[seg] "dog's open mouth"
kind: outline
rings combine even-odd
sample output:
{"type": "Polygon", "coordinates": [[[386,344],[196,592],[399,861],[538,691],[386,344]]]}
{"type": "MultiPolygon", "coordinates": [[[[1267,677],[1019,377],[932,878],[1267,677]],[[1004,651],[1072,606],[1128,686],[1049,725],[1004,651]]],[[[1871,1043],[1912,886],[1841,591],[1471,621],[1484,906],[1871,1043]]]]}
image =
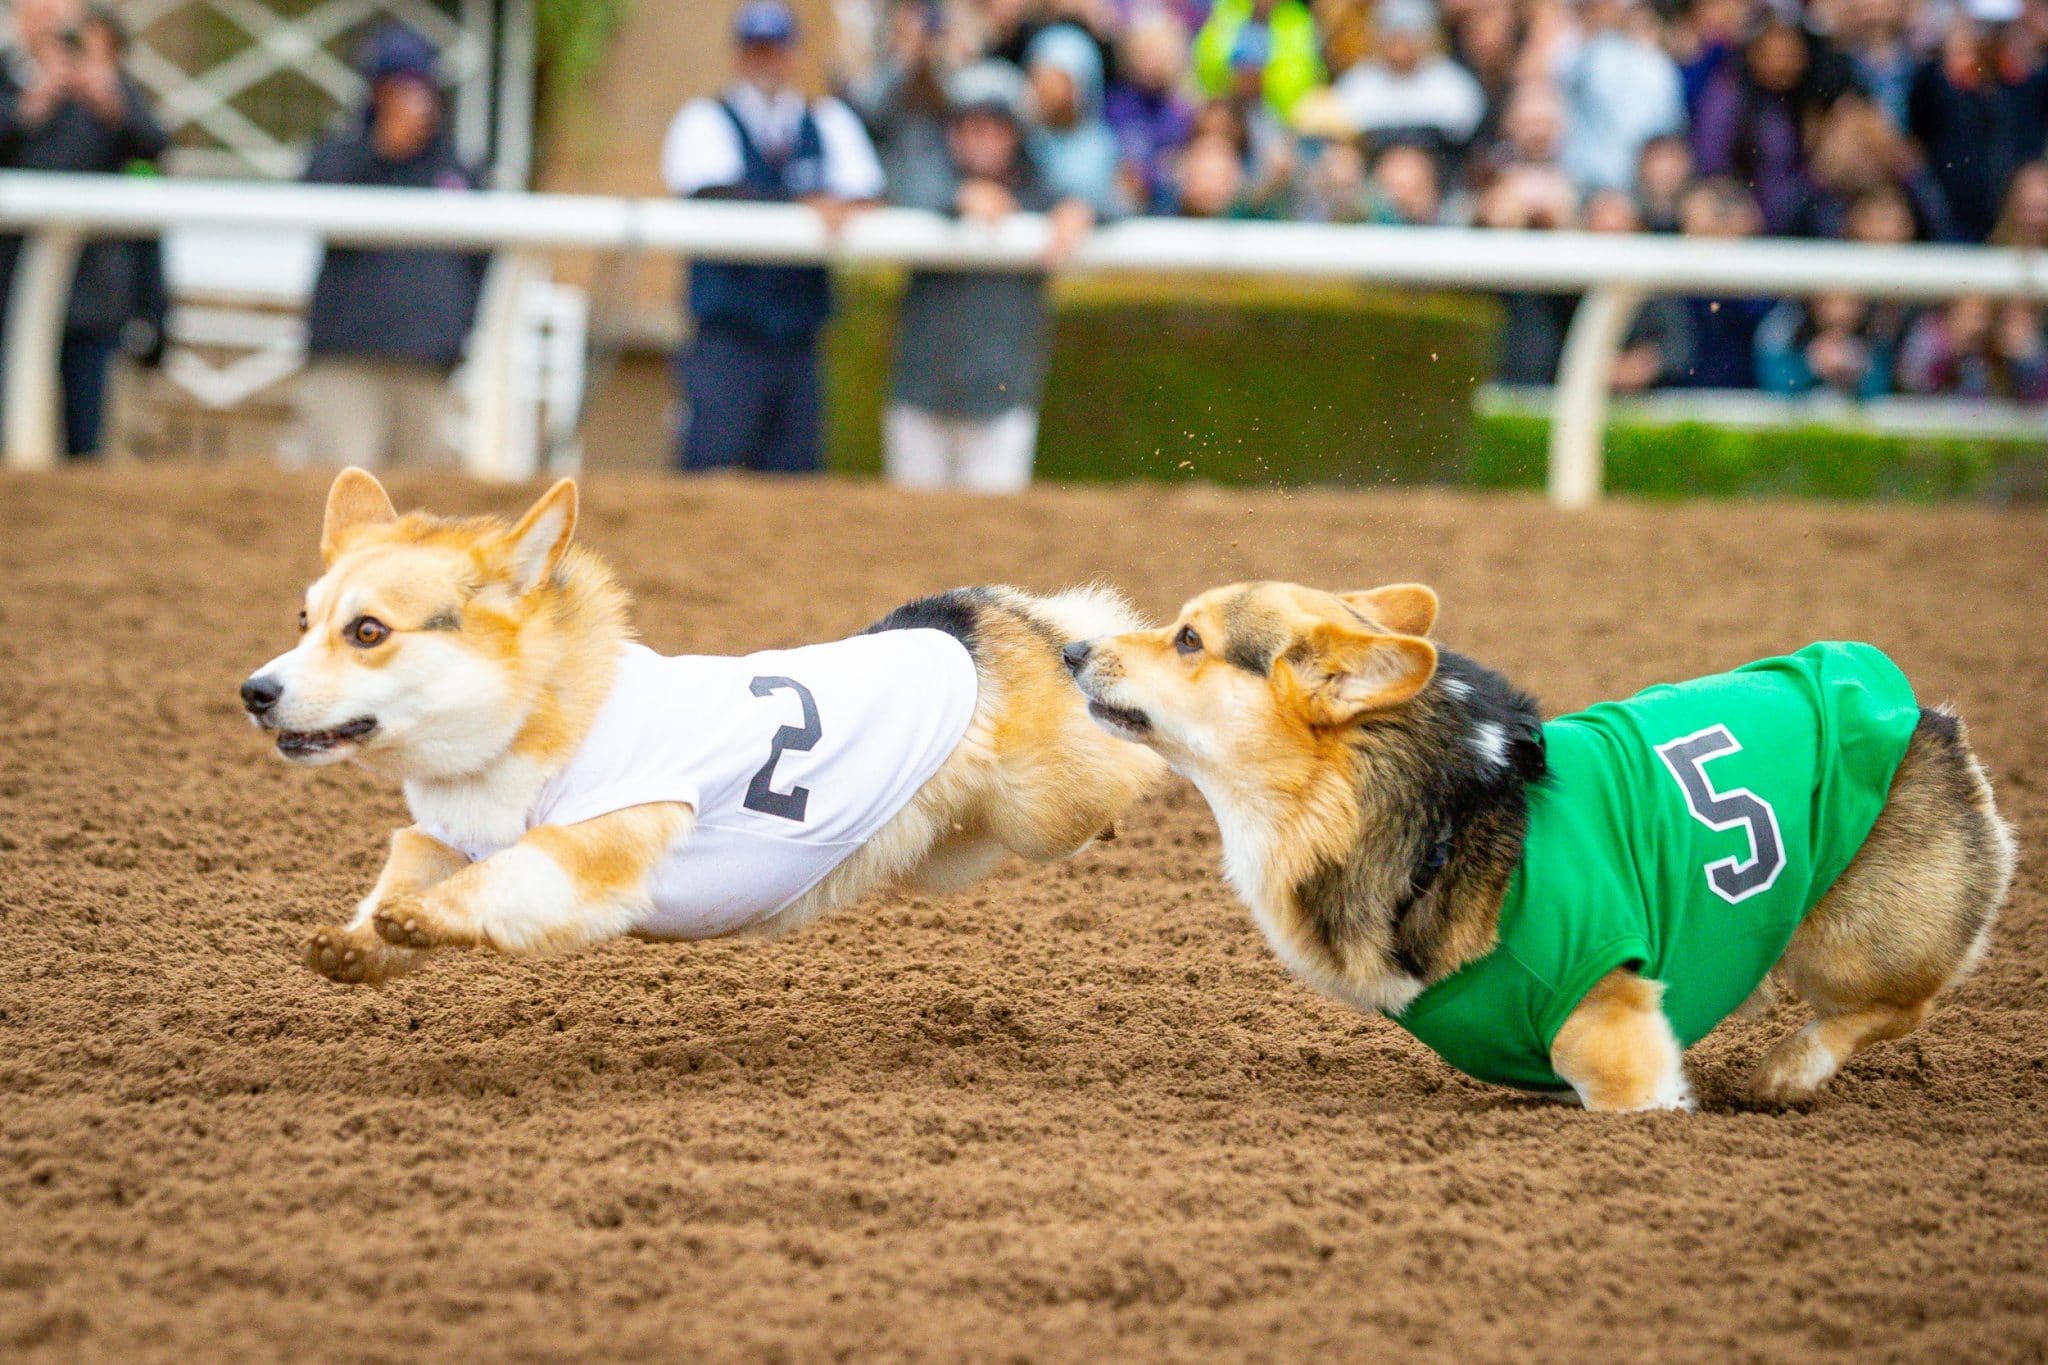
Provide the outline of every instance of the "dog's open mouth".
{"type": "Polygon", "coordinates": [[[375,730],[377,722],[373,717],[361,717],[330,729],[315,731],[280,731],[277,736],[276,745],[280,753],[288,757],[302,757],[323,753],[365,738],[375,730]]]}
{"type": "Polygon", "coordinates": [[[1133,733],[1141,734],[1151,729],[1149,719],[1143,712],[1130,708],[1115,706],[1096,700],[1091,699],[1088,704],[1089,713],[1098,720],[1133,733]]]}

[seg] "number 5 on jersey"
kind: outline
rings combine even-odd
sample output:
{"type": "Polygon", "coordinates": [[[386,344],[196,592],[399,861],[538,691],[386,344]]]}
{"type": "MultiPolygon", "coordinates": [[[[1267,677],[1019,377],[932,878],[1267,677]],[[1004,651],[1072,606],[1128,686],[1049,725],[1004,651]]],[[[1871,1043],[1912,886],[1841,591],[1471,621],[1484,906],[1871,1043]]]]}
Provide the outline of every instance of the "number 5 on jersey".
{"type": "Polygon", "coordinates": [[[1704,870],[1712,891],[1733,905],[1770,889],[1787,863],[1776,814],[1769,803],[1745,787],[1723,793],[1716,790],[1704,767],[1713,758],[1743,751],[1741,745],[1725,726],[1717,725],[1656,747],[1656,751],[1679,784],[1693,818],[1715,831],[1746,828],[1752,852],[1747,860],[1731,857],[1707,865],[1704,870]]]}

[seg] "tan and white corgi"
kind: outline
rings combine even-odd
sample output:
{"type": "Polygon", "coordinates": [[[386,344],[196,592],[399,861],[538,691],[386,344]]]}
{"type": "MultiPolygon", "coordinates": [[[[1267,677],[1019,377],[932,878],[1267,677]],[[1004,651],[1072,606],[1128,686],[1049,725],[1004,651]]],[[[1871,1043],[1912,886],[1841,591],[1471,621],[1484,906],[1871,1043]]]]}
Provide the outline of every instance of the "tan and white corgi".
{"type": "Polygon", "coordinates": [[[1003,587],[965,589],[910,603],[853,640],[737,658],[662,657],[630,641],[626,596],[597,557],[571,542],[578,502],[573,482],[558,482],[516,523],[398,513],[371,474],[350,468],[331,486],[320,543],[326,572],[306,592],[298,645],[259,668],[240,689],[245,708],[287,761],[310,766],[351,759],[402,782],[414,824],[393,834],[384,871],[344,925],[319,929],[305,943],[306,964],[335,981],[376,983],[417,965],[432,948],[481,946],[519,955],[557,954],[622,935],[675,939],[783,931],[886,886],[946,891],[986,874],[1011,852],[1039,862],[1069,857],[1098,836],[1164,773],[1160,759],[1095,727],[1065,676],[1059,651],[1069,641],[1140,625],[1122,598],[1095,586],[1042,597],[1003,587]]]}
{"type": "Polygon", "coordinates": [[[1226,873],[1282,959],[1309,983],[1354,1005],[1384,1011],[1461,1069],[1488,1081],[1572,1094],[1594,1110],[1693,1107],[1681,1051],[1747,1002],[1766,1001],[1774,968],[1817,1016],[1765,1055],[1750,1085],[1759,1103],[1806,1099],[1858,1050],[1917,1028],[1938,993],[1974,966],[2012,876],[2016,848],[1956,716],[1919,707],[1897,667],[1869,645],[1824,645],[1542,723],[1533,702],[1495,673],[1430,641],[1438,599],[1420,584],[1335,595],[1279,582],[1217,588],[1188,602],[1172,625],[1070,644],[1066,661],[1105,729],[1153,748],[1206,795],[1221,828],[1226,873]]]}

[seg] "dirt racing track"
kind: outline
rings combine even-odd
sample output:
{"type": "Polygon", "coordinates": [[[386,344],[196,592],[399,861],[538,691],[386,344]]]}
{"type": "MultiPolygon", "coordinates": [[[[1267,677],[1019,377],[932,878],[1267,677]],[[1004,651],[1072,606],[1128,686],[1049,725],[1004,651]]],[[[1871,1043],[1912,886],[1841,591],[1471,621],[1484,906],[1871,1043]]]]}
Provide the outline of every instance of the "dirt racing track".
{"type": "MultiPolygon", "coordinates": [[[[1157,614],[1218,580],[1286,576],[1340,588],[1419,577],[1443,592],[1443,639],[1504,669],[1556,711],[1829,637],[1869,637],[1966,714],[2024,846],[2021,878],[1984,969],[1917,1036],[1868,1053],[1807,1113],[1747,1113],[1733,1099],[1749,1064],[1799,1013],[1726,1026],[1691,1053],[1706,1113],[1612,1120],[1464,1082],[1392,1026],[1315,997],[1279,968],[1220,879],[1214,826],[1195,793],[1177,784],[1135,814],[1118,841],[1053,870],[1013,869],[958,898],[870,903],[779,943],[628,944],[538,966],[456,955],[381,992],[333,987],[299,966],[296,941],[368,888],[401,800],[355,769],[288,770],[240,720],[235,684],[286,644],[314,555],[324,481],[247,472],[128,471],[0,480],[0,1358],[211,1358],[984,1358],[2041,1358],[2048,1350],[2048,787],[2048,517],[2039,512],[1634,503],[1568,516],[1523,498],[1044,489],[1012,503],[896,496],[874,485],[596,480],[581,533],[622,568],[645,639],[665,651],[730,652],[847,634],[903,598],[956,582],[1114,579],[1157,614]]],[[[512,511],[531,493],[398,479],[400,503],[512,511]]]]}

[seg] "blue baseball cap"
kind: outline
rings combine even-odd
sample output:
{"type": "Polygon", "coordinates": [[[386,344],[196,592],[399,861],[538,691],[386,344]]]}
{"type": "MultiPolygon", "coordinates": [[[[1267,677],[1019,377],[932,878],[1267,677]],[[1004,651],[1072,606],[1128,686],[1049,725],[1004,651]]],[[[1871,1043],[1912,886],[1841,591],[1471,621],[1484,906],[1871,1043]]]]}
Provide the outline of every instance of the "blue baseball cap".
{"type": "Polygon", "coordinates": [[[787,44],[793,42],[798,34],[796,20],[791,8],[780,0],[751,0],[739,10],[734,22],[734,36],[741,44],[787,44]]]}

